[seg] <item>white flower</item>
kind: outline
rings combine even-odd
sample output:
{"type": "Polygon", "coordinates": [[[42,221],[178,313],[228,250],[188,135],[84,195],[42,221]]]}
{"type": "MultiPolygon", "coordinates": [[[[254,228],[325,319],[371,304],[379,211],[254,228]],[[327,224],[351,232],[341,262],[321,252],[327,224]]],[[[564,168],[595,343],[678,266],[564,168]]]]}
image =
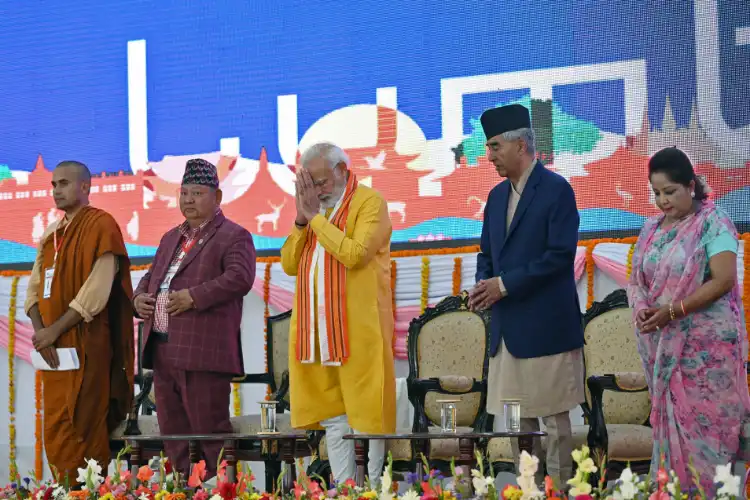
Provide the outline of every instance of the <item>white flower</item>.
{"type": "Polygon", "coordinates": [[[90,459],[86,460],[87,464],[87,468],[96,474],[101,474],[102,470],[102,468],[97,462],[95,459],[90,459]]]}
{"type": "Polygon", "coordinates": [[[723,466],[716,466],[716,473],[714,477],[714,483],[721,483],[722,485],[717,492],[717,496],[732,496],[734,497],[739,496],[740,488],[740,477],[732,474],[732,467],[731,462],[723,466]]]}
{"type": "Polygon", "coordinates": [[[633,483],[633,479],[634,477],[632,471],[628,466],[627,468],[623,470],[618,480],[622,483],[633,483]]]}
{"type": "Polygon", "coordinates": [[[483,496],[487,494],[489,490],[489,487],[494,485],[494,479],[490,477],[482,477],[481,473],[476,470],[471,470],[472,478],[472,484],[474,489],[477,496],[483,496]]]}
{"type": "Polygon", "coordinates": [[[519,472],[521,476],[526,477],[532,477],[537,473],[539,460],[536,456],[529,455],[526,451],[522,451],[519,461],[519,472]]]}
{"type": "Polygon", "coordinates": [[[616,490],[613,494],[615,500],[630,500],[634,499],[636,492],[636,488],[633,482],[627,482],[619,485],[616,490]]]}
{"type": "Polygon", "coordinates": [[[64,487],[59,485],[53,485],[53,491],[52,496],[57,499],[66,497],[66,492],[64,487]]]}
{"type": "Polygon", "coordinates": [[[380,500],[389,500],[393,498],[393,495],[391,491],[392,485],[392,479],[389,473],[387,467],[381,477],[380,486],[380,494],[379,496],[380,500]]]}
{"type": "Polygon", "coordinates": [[[676,497],[677,495],[676,489],[676,485],[672,482],[668,482],[666,486],[668,492],[672,497],[676,497]]]}
{"type": "Polygon", "coordinates": [[[420,500],[420,497],[418,493],[413,490],[410,490],[400,497],[401,500],[420,500]]]}
{"type": "Polygon", "coordinates": [[[78,473],[77,482],[85,484],[91,489],[95,489],[102,483],[104,478],[100,475],[102,471],[101,466],[93,459],[86,459],[86,468],[78,468],[78,473]]]}
{"type": "Polygon", "coordinates": [[[210,496],[210,500],[223,500],[223,498],[218,494],[214,494],[211,498],[210,496]]]}
{"type": "Polygon", "coordinates": [[[140,493],[142,494],[138,497],[138,500],[149,500],[149,496],[144,493],[140,493]]]}

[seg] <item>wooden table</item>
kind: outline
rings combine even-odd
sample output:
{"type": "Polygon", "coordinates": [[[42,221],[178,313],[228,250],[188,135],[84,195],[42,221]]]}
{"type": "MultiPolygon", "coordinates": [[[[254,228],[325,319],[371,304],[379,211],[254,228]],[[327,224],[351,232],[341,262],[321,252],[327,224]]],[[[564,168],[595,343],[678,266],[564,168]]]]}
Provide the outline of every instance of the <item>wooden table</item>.
{"type": "MultiPolygon", "coordinates": [[[[210,441],[224,441],[222,459],[227,461],[227,481],[236,482],[236,453],[238,442],[243,441],[260,441],[270,444],[276,444],[280,447],[282,461],[286,464],[282,485],[283,492],[292,491],[296,477],[295,470],[295,452],[297,440],[306,440],[306,434],[302,432],[283,432],[285,433],[261,434],[201,434],[179,435],[150,435],[124,436],[125,440],[131,448],[130,457],[130,462],[133,479],[137,476],[138,469],[145,464],[141,452],[141,444],[147,442],[184,441],[188,441],[189,453],[191,468],[200,461],[200,443],[210,441]]],[[[275,488],[275,483],[271,485],[266,485],[266,489],[270,492],[275,488]]]]}
{"type": "MultiPolygon", "coordinates": [[[[459,456],[455,462],[459,465],[471,468],[475,465],[476,458],[474,454],[475,446],[488,442],[491,438],[505,438],[518,439],[520,450],[532,454],[533,439],[547,436],[546,432],[541,431],[529,432],[444,432],[440,430],[435,432],[418,433],[408,432],[381,435],[375,434],[346,434],[343,439],[354,440],[355,444],[356,481],[358,486],[364,486],[367,454],[366,449],[366,442],[373,440],[408,440],[414,442],[417,453],[422,453],[429,460],[430,440],[459,439],[459,456]]],[[[421,470],[422,464],[417,460],[416,473],[421,470]]]]}

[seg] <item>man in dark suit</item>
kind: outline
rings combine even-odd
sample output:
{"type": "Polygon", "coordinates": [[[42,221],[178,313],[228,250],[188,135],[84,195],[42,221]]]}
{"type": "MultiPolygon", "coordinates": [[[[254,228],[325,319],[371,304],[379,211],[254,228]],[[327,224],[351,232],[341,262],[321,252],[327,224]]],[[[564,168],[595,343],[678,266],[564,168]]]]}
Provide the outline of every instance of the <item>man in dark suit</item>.
{"type": "MultiPolygon", "coordinates": [[[[518,104],[487,110],[480,119],[487,139],[488,157],[504,180],[490,191],[485,209],[480,251],[477,258],[476,284],[470,293],[470,305],[477,310],[491,308],[491,357],[488,378],[488,412],[497,416],[495,428],[502,428],[503,400],[518,400],[521,405],[521,430],[538,430],[541,417],[548,431],[546,463],[548,472],[554,480],[563,483],[572,477],[571,453],[573,449],[569,411],[584,401],[583,334],[581,316],[574,275],[574,260],[577,246],[579,218],[573,189],[564,178],[546,169],[535,157],[535,139],[528,110],[518,104]]],[[[518,464],[518,447],[514,442],[514,455],[518,464]]]]}
{"type": "MultiPolygon", "coordinates": [[[[192,159],[187,162],[180,193],[180,208],[186,219],[184,223],[166,233],[159,245],[150,270],[141,280],[134,294],[134,306],[139,316],[145,320],[144,367],[153,368],[158,422],[161,434],[200,434],[233,432],[229,417],[231,377],[244,373],[240,334],[243,298],[251,289],[255,275],[255,250],[251,234],[244,228],[225,218],[219,207],[222,195],[215,165],[200,159],[192,159]]],[[[175,469],[184,474],[190,473],[187,442],[165,442],[166,452],[175,469]]],[[[209,476],[214,476],[221,443],[204,443],[203,450],[209,476]]]]}

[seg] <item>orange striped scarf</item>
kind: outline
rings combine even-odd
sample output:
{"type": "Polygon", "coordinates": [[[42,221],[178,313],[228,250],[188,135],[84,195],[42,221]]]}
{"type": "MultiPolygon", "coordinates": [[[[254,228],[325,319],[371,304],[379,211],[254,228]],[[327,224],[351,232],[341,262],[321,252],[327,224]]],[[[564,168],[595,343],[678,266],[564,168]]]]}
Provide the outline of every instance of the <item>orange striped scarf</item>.
{"type": "MultiPolygon", "coordinates": [[[[307,238],[300,258],[297,277],[297,335],[296,354],[297,360],[303,363],[315,363],[315,315],[314,307],[316,300],[315,294],[316,288],[318,309],[317,321],[321,360],[322,365],[339,366],[345,362],[349,355],[348,329],[346,309],[346,270],[343,264],[321,246],[314,232],[308,230],[307,238]],[[316,265],[318,269],[318,287],[314,283],[316,265]]],[[[342,197],[333,209],[329,222],[344,232],[351,201],[358,184],[356,176],[353,172],[349,172],[346,188],[342,197]]]]}

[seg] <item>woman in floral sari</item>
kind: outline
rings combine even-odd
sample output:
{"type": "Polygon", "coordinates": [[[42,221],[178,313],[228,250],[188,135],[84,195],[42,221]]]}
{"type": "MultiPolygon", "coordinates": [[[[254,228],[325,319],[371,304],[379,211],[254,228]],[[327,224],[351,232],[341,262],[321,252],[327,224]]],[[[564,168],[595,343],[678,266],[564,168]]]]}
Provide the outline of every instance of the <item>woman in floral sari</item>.
{"type": "Polygon", "coordinates": [[[677,148],[666,148],[656,153],[649,161],[649,177],[661,214],[648,220],[640,233],[633,256],[631,280],[628,289],[630,303],[633,308],[636,334],[652,401],[651,423],[654,441],[652,468],[656,468],[663,456],[667,468],[674,469],[684,486],[693,484],[689,468],[691,461],[699,473],[703,488],[711,488],[715,466],[746,458],[740,444],[740,435],[750,409],[745,363],[747,356],[747,338],[737,278],[738,239],[736,229],[727,214],[707,199],[707,188],[695,174],[689,158],[677,148]]]}

